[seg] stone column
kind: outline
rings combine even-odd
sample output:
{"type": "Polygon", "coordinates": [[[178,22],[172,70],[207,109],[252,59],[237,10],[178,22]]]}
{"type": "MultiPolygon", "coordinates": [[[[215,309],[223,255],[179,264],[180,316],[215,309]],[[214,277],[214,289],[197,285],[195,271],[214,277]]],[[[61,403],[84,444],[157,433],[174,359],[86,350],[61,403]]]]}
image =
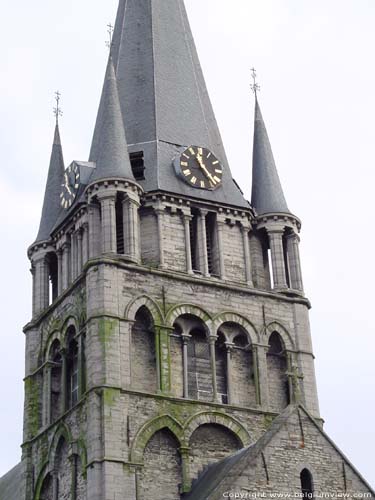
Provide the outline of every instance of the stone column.
{"type": "Polygon", "coordinates": [[[186,446],[180,448],[180,452],[182,465],[182,485],[181,492],[182,494],[187,493],[189,492],[191,488],[190,471],[190,448],[186,446]]]}
{"type": "Polygon", "coordinates": [[[259,383],[259,403],[263,409],[268,409],[269,405],[268,377],[267,364],[267,354],[269,346],[267,345],[258,345],[252,347],[256,347],[257,353],[257,360],[259,383]]]}
{"type": "Polygon", "coordinates": [[[47,362],[44,368],[43,373],[44,384],[43,385],[44,396],[43,421],[43,426],[48,426],[51,422],[51,392],[52,374],[52,370],[51,366],[49,362],[47,362]]]}
{"type": "Polygon", "coordinates": [[[158,330],[159,330],[160,362],[160,389],[162,393],[170,394],[171,384],[170,358],[170,346],[169,331],[167,328],[159,327],[158,330]]]}
{"type": "Polygon", "coordinates": [[[139,231],[139,216],[138,212],[139,206],[139,202],[128,195],[126,195],[123,201],[123,214],[124,236],[124,252],[126,257],[135,262],[139,261],[140,252],[139,231]]]}
{"type": "Polygon", "coordinates": [[[82,269],[82,253],[83,237],[82,230],[83,229],[79,228],[76,234],[77,244],[77,260],[76,258],[77,264],[77,276],[81,275],[82,269]]]}
{"type": "Polygon", "coordinates": [[[100,205],[96,203],[91,203],[89,206],[89,257],[91,259],[98,257],[102,253],[101,234],[101,214],[100,205]]]}
{"type": "Polygon", "coordinates": [[[71,486],[72,484],[71,491],[71,500],[76,500],[77,498],[77,454],[75,453],[71,453],[73,454],[69,457],[68,457],[71,463],[71,486]]]}
{"type": "Polygon", "coordinates": [[[287,251],[289,264],[290,274],[291,288],[303,292],[303,283],[301,266],[300,259],[299,244],[300,240],[299,236],[295,233],[287,234],[287,251]]]}
{"type": "Polygon", "coordinates": [[[191,242],[190,227],[190,223],[192,219],[192,216],[187,214],[183,214],[183,218],[185,235],[185,243],[186,265],[186,270],[189,274],[193,274],[192,261],[191,242]]]}
{"type": "Polygon", "coordinates": [[[101,205],[101,226],[102,248],[103,253],[107,254],[110,253],[117,253],[116,225],[116,213],[115,206],[116,192],[111,191],[104,194],[98,195],[101,205]]]}
{"type": "Polygon", "coordinates": [[[225,271],[224,247],[223,242],[223,236],[225,225],[225,221],[217,220],[217,229],[218,247],[219,261],[220,273],[220,277],[222,280],[226,280],[225,271]]]}
{"type": "Polygon", "coordinates": [[[60,295],[62,293],[63,289],[63,261],[62,263],[63,257],[63,252],[61,248],[57,250],[57,255],[58,275],[58,295],[60,295]]]}
{"type": "Polygon", "coordinates": [[[36,313],[36,272],[35,265],[32,263],[30,270],[32,277],[32,317],[34,317],[36,313]]]}
{"type": "Polygon", "coordinates": [[[65,290],[69,287],[70,281],[70,243],[66,242],[65,242],[62,248],[63,252],[62,259],[62,284],[63,290],[65,290]]]}
{"type": "Polygon", "coordinates": [[[85,371],[85,344],[83,334],[81,334],[79,338],[78,367],[78,397],[79,401],[82,398],[85,391],[85,380],[86,376],[85,371]]]}
{"type": "Polygon", "coordinates": [[[183,397],[187,399],[189,397],[188,380],[188,343],[191,337],[191,335],[187,334],[182,334],[183,354],[183,397]]]}
{"type": "Polygon", "coordinates": [[[164,233],[164,208],[157,208],[156,210],[158,229],[159,254],[159,264],[161,268],[165,268],[164,247],[163,237],[164,233]]]}
{"type": "Polygon", "coordinates": [[[227,390],[228,404],[234,404],[233,390],[232,375],[232,353],[234,345],[234,344],[229,342],[225,342],[227,357],[227,390]]]}
{"type": "Polygon", "coordinates": [[[200,266],[200,270],[204,276],[208,277],[210,276],[208,263],[207,244],[206,218],[208,211],[201,209],[199,218],[198,237],[198,250],[200,266]]]}
{"type": "Polygon", "coordinates": [[[62,379],[61,386],[61,414],[62,414],[66,411],[68,404],[68,396],[67,375],[67,350],[64,348],[61,349],[62,367],[62,371],[61,375],[62,379]]]}
{"type": "Polygon", "coordinates": [[[34,262],[35,268],[35,294],[34,298],[35,306],[35,314],[37,315],[49,306],[49,277],[48,266],[44,255],[34,262]]]}
{"type": "Polygon", "coordinates": [[[214,402],[218,402],[217,380],[216,365],[216,349],[215,351],[216,346],[217,336],[215,335],[210,335],[209,338],[210,357],[211,363],[212,380],[213,392],[213,400],[214,402]]]}
{"type": "Polygon", "coordinates": [[[283,236],[284,230],[278,230],[267,230],[269,237],[270,246],[273,271],[274,289],[286,289],[288,288],[287,284],[285,266],[285,262],[283,242],[283,236]]]}
{"type": "Polygon", "coordinates": [[[250,248],[249,235],[250,227],[242,223],[241,225],[241,229],[243,238],[243,243],[245,263],[245,275],[248,286],[253,287],[252,270],[250,252],[250,248]]]}
{"type": "Polygon", "coordinates": [[[261,405],[261,391],[260,382],[259,365],[258,354],[258,350],[257,346],[252,346],[252,352],[251,350],[253,366],[254,374],[254,381],[256,393],[256,403],[257,405],[261,405]]]}
{"type": "Polygon", "coordinates": [[[71,235],[71,251],[70,255],[71,259],[70,267],[71,271],[71,283],[72,281],[73,283],[77,276],[77,237],[76,232],[72,232],[71,235]]]}
{"type": "Polygon", "coordinates": [[[53,496],[53,500],[58,500],[59,494],[59,490],[58,492],[59,486],[58,474],[56,470],[53,470],[52,475],[52,484],[53,496]]]}
{"type": "Polygon", "coordinates": [[[82,227],[82,266],[85,266],[89,258],[89,241],[88,224],[84,223],[82,227]]]}

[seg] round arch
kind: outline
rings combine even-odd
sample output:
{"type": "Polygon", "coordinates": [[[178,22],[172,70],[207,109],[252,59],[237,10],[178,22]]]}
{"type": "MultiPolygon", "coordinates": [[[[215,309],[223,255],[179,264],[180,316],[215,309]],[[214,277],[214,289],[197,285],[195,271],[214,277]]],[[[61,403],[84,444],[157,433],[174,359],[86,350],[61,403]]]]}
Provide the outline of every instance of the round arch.
{"type": "Polygon", "coordinates": [[[225,323],[234,323],[240,325],[244,329],[248,336],[249,343],[253,344],[257,344],[259,341],[259,336],[257,331],[254,325],[245,317],[234,312],[229,311],[227,312],[221,313],[214,318],[210,326],[212,328],[212,332],[216,334],[219,328],[225,323]]]}
{"type": "Polygon", "coordinates": [[[184,445],[189,447],[189,443],[194,432],[201,426],[207,424],[221,425],[234,433],[237,436],[243,448],[249,445],[251,441],[249,434],[242,424],[234,418],[219,412],[202,412],[193,416],[185,423],[183,431],[184,431],[184,445]]]}
{"type": "Polygon", "coordinates": [[[162,415],[164,416],[157,417],[149,421],[140,429],[135,437],[130,453],[130,460],[134,463],[143,463],[143,456],[145,447],[154,434],[159,431],[166,428],[172,433],[181,447],[183,442],[183,429],[181,424],[175,419],[168,415],[162,415]]]}
{"type": "Polygon", "coordinates": [[[265,331],[267,341],[268,343],[269,339],[273,332],[275,332],[279,334],[284,344],[286,350],[293,350],[295,349],[294,342],[290,334],[286,328],[281,323],[277,321],[273,321],[267,325],[265,331]]]}
{"type": "Polygon", "coordinates": [[[174,306],[169,310],[166,316],[166,324],[172,328],[175,322],[180,316],[185,315],[190,315],[195,316],[202,320],[203,322],[207,324],[212,321],[211,315],[205,310],[199,306],[192,304],[179,304],[181,305],[174,306]]]}
{"type": "Polygon", "coordinates": [[[38,476],[37,479],[35,486],[35,492],[33,498],[33,500],[39,500],[44,481],[49,473],[51,472],[51,469],[48,461],[44,463],[38,476]]]}
{"type": "Polygon", "coordinates": [[[45,347],[43,353],[43,357],[44,361],[47,361],[51,348],[53,344],[56,340],[62,345],[62,336],[60,331],[58,330],[54,330],[49,336],[46,342],[45,347]]]}
{"type": "Polygon", "coordinates": [[[68,445],[70,454],[72,453],[72,435],[70,430],[66,424],[61,423],[56,430],[51,443],[48,454],[48,461],[50,465],[54,464],[56,452],[58,446],[61,439],[64,439],[68,445]]]}
{"type": "Polygon", "coordinates": [[[62,329],[61,342],[63,346],[66,346],[67,337],[67,333],[72,326],[75,330],[77,335],[79,331],[79,324],[77,320],[74,316],[70,315],[70,316],[66,318],[63,324],[62,329]]]}
{"type": "Polygon", "coordinates": [[[135,317],[139,309],[144,306],[149,310],[153,318],[155,324],[159,325],[163,323],[163,318],[164,320],[163,314],[160,308],[156,302],[152,299],[146,295],[143,295],[135,299],[128,304],[125,309],[124,316],[127,320],[135,321],[135,317]]]}

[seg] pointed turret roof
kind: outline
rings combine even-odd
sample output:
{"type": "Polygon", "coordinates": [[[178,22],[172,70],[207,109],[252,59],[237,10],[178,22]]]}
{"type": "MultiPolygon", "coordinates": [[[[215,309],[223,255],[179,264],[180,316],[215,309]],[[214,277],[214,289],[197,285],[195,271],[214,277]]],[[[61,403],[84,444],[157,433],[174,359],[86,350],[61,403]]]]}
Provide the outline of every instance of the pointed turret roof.
{"type": "Polygon", "coordinates": [[[60,200],[61,187],[64,179],[64,162],[59,129],[58,123],[56,125],[53,144],[49,168],[43,206],[39,230],[36,241],[37,242],[48,240],[51,232],[58,218],[61,209],[60,200]]]}
{"type": "Polygon", "coordinates": [[[112,57],[109,57],[97,122],[95,128],[90,160],[96,163],[96,168],[89,182],[112,177],[134,180],[129,157],[121,111],[116,78],[112,57]]]}
{"type": "MultiPolygon", "coordinates": [[[[145,165],[145,180],[140,182],[146,191],[162,190],[188,196],[226,203],[249,208],[241,192],[233,181],[216,121],[208,95],[189,24],[183,0],[120,0],[114,33],[112,51],[116,74],[123,120],[130,152],[143,152],[145,165]],[[177,176],[174,170],[173,161],[185,148],[192,145],[206,147],[218,157],[224,166],[223,186],[212,192],[192,188],[177,176]]],[[[98,147],[94,138],[91,155],[96,155],[98,147]]],[[[99,124],[103,118],[103,110],[101,106],[98,116],[99,124]]]]}
{"type": "Polygon", "coordinates": [[[256,98],[255,111],[254,138],[253,155],[252,197],[251,204],[258,214],[277,213],[290,213],[285,198],[277,170],[270,142],[260,108],[258,101],[256,98]]]}

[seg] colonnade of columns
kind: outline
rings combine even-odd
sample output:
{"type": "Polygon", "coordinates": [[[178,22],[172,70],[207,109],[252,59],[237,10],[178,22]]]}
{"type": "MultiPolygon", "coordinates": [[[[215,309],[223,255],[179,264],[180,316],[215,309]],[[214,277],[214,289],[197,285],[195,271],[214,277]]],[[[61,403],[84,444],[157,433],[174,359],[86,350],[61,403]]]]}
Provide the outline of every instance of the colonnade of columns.
{"type": "MultiPolygon", "coordinates": [[[[140,201],[138,193],[131,190],[121,192],[121,198],[118,198],[120,192],[114,188],[107,188],[94,193],[95,197],[89,200],[87,217],[58,242],[57,250],[48,246],[37,251],[32,257],[33,291],[33,310],[35,316],[41,312],[59,295],[70,286],[81,273],[84,265],[89,258],[96,258],[103,254],[118,254],[118,232],[121,228],[123,239],[123,255],[131,262],[139,263],[141,259],[140,240],[140,217],[139,213],[140,201]],[[51,254],[55,254],[57,259],[57,270],[53,279],[57,280],[52,297],[49,282],[51,275],[49,258],[51,254]],[[121,226],[119,229],[118,210],[119,199],[122,207],[121,226]]],[[[186,269],[187,274],[193,274],[197,271],[205,277],[215,276],[226,280],[225,239],[226,216],[222,212],[214,213],[204,209],[197,209],[193,215],[191,208],[181,209],[185,243],[186,269]],[[213,247],[209,256],[208,249],[208,231],[214,234],[213,247]],[[196,240],[192,246],[192,220],[196,227],[196,240]]],[[[276,291],[290,289],[302,292],[303,286],[299,250],[299,238],[295,231],[282,224],[266,224],[256,229],[265,229],[270,251],[270,261],[272,269],[273,286],[276,291]]],[[[250,235],[254,232],[249,220],[238,221],[242,237],[242,244],[244,280],[249,287],[253,287],[253,259],[258,257],[253,256],[250,250],[250,235]]],[[[165,206],[159,202],[154,208],[157,221],[157,243],[159,247],[159,268],[166,268],[165,255],[165,237],[167,229],[165,222],[165,206]]]]}
{"type": "MultiPolygon", "coordinates": [[[[118,198],[118,192],[114,189],[107,189],[96,194],[96,201],[92,201],[89,205],[89,223],[90,229],[89,252],[89,258],[95,258],[102,254],[118,254],[118,243],[117,232],[119,229],[116,214],[116,205],[118,198]]],[[[122,207],[122,228],[124,240],[124,254],[126,258],[134,262],[139,262],[140,258],[140,233],[139,214],[138,210],[140,205],[139,196],[132,191],[122,193],[123,197],[121,201],[122,207]]]]}

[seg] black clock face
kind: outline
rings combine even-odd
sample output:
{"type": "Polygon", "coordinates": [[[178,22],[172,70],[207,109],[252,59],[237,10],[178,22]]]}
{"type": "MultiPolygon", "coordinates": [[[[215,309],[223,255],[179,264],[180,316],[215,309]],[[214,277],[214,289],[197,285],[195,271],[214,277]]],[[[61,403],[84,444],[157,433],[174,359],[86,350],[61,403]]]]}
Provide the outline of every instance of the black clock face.
{"type": "Polygon", "coordinates": [[[205,148],[194,146],[190,146],[177,160],[178,164],[177,166],[181,176],[191,186],[199,189],[214,190],[222,185],[223,168],[222,165],[212,152],[205,148]]]}
{"type": "Polygon", "coordinates": [[[80,184],[80,174],[79,169],[77,165],[73,163],[66,170],[64,174],[64,182],[62,185],[62,191],[60,195],[61,202],[61,206],[66,209],[71,207],[76,197],[80,184]]]}

